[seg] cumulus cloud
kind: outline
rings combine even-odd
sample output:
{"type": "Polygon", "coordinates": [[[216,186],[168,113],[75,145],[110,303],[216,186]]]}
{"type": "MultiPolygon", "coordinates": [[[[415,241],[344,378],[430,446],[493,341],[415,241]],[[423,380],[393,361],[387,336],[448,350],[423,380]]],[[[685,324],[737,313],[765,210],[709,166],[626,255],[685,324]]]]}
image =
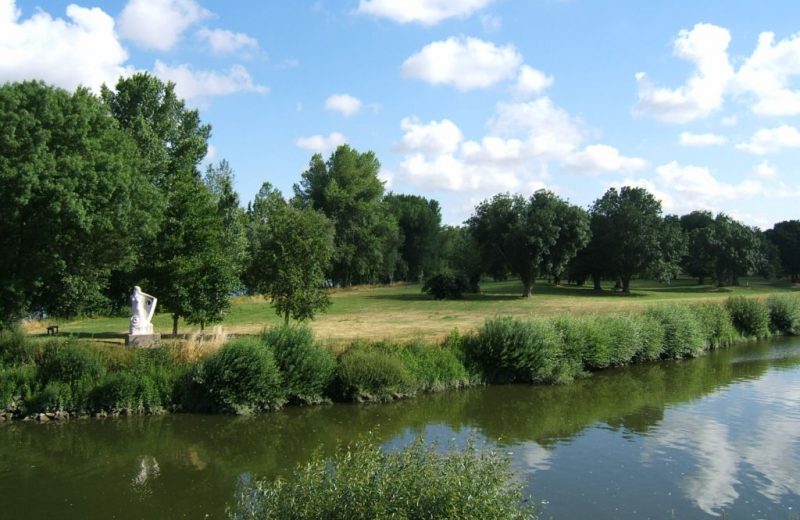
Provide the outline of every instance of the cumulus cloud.
{"type": "Polygon", "coordinates": [[[417,23],[428,26],[437,24],[443,20],[454,17],[466,17],[490,4],[494,0],[405,0],[401,2],[394,0],[360,0],[357,12],[390,19],[400,23],[417,23]]]}
{"type": "Polygon", "coordinates": [[[451,154],[456,152],[463,139],[463,135],[458,126],[448,119],[440,121],[432,121],[426,124],[422,123],[415,117],[405,118],[401,121],[401,127],[405,132],[400,142],[396,146],[397,150],[409,152],[419,152],[430,155],[451,154]]]}
{"type": "Polygon", "coordinates": [[[325,104],[325,109],[339,112],[345,116],[348,117],[358,112],[362,106],[362,102],[357,98],[348,94],[333,94],[326,99],[325,104]]]}
{"type": "Polygon", "coordinates": [[[760,33],[757,46],[753,53],[740,68],[737,74],[736,85],[739,90],[752,93],[757,99],[751,110],[758,115],[773,116],[788,116],[800,114],[800,90],[793,90],[789,87],[791,78],[800,75],[800,34],[796,34],[775,44],[775,34],[771,32],[760,33]]]}
{"type": "Polygon", "coordinates": [[[521,65],[514,90],[521,95],[538,95],[553,84],[554,80],[552,76],[548,76],[542,72],[528,65],[521,65]]]}
{"type": "Polygon", "coordinates": [[[213,54],[220,55],[252,52],[257,50],[259,46],[256,39],[246,34],[222,29],[211,29],[204,27],[196,32],[197,37],[206,42],[213,54]]]}
{"type": "Polygon", "coordinates": [[[796,148],[800,147],[800,132],[797,128],[787,125],[782,125],[778,127],[769,129],[765,128],[759,130],[753,135],[749,141],[740,143],[736,145],[737,149],[753,154],[759,155],[763,155],[777,152],[785,148],[796,148]]]}
{"type": "Polygon", "coordinates": [[[327,137],[320,134],[316,134],[308,137],[300,137],[294,142],[298,147],[317,153],[326,154],[336,149],[337,147],[346,143],[347,139],[344,135],[338,132],[332,132],[327,137]]]}
{"type": "Polygon", "coordinates": [[[682,132],[679,137],[679,144],[683,146],[698,147],[705,147],[709,146],[722,145],[729,141],[726,137],[718,135],[712,133],[696,134],[688,132],[682,132]]]}
{"type": "Polygon", "coordinates": [[[100,8],[85,8],[72,4],[66,8],[67,19],[51,17],[48,13],[39,10],[28,19],[21,19],[21,13],[13,0],[0,0],[0,76],[0,82],[39,79],[72,91],[80,84],[97,90],[101,84],[114,85],[120,76],[132,71],[126,64],[128,54],[115,35],[115,21],[100,8]]]}
{"type": "Polygon", "coordinates": [[[775,167],[770,164],[766,159],[756,166],[753,172],[756,176],[766,178],[773,178],[777,176],[777,171],[775,167]]]}
{"type": "Polygon", "coordinates": [[[522,63],[522,56],[513,45],[500,46],[472,37],[451,37],[445,40],[432,42],[406,60],[402,66],[402,72],[407,77],[421,80],[434,85],[452,85],[457,89],[463,91],[489,87],[513,76],[522,63]]]}
{"type": "Polygon", "coordinates": [[[175,82],[177,95],[195,104],[205,104],[210,97],[226,95],[242,92],[250,92],[264,94],[269,92],[268,87],[256,83],[244,66],[234,65],[224,72],[195,69],[186,63],[173,67],[157,60],[153,70],[154,75],[165,81],[175,82]]]}
{"type": "Polygon", "coordinates": [[[162,51],[167,51],[174,47],[185,30],[194,24],[211,16],[211,12],[201,6],[193,0],[129,0],[119,17],[120,33],[124,38],[129,39],[144,48],[162,51]]]}
{"type": "Polygon", "coordinates": [[[734,70],[730,63],[727,51],[731,36],[727,29],[711,24],[699,23],[690,30],[681,30],[674,42],[674,56],[693,62],[695,66],[695,71],[683,86],[673,89],[656,86],[650,82],[645,73],[637,73],[636,77],[639,87],[638,101],[633,110],[635,114],[647,115],[668,122],[684,123],[707,116],[721,107],[724,99],[723,95],[730,82],[734,77],[734,70]]]}
{"type": "Polygon", "coordinates": [[[600,144],[588,145],[585,149],[570,156],[565,161],[565,165],[570,169],[577,172],[584,173],[623,172],[623,173],[634,172],[644,169],[648,166],[648,162],[644,159],[632,157],[627,157],[620,154],[618,149],[611,146],[600,144]]]}

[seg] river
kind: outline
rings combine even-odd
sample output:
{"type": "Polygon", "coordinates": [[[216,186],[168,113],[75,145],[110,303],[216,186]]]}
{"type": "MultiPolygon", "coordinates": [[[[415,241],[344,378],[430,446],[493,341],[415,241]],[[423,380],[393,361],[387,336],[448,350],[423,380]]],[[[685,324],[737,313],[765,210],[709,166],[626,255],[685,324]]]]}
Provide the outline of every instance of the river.
{"type": "Polygon", "coordinates": [[[469,439],[509,454],[514,467],[546,518],[720,518],[800,518],[800,340],[789,339],[738,346],[689,361],[660,363],[604,371],[570,385],[554,387],[496,386],[422,396],[416,399],[376,405],[340,404],[309,408],[292,408],[256,417],[185,415],[89,420],[45,424],[23,423],[0,424],[0,518],[119,518],[223,518],[238,485],[251,479],[284,475],[318,449],[330,454],[336,445],[371,431],[389,450],[422,435],[446,448],[457,448],[469,439]]]}

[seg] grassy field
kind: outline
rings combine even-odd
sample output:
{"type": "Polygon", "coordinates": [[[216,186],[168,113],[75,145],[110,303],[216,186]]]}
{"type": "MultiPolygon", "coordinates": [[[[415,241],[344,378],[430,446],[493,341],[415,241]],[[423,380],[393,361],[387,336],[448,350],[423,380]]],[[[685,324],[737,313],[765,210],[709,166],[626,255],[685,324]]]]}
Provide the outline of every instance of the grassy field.
{"type": "MultiPolygon", "coordinates": [[[[668,285],[645,281],[634,282],[631,296],[613,291],[610,285],[600,294],[588,287],[564,286],[557,287],[541,282],[535,286],[533,295],[527,299],[521,298],[521,284],[517,281],[481,283],[482,294],[465,296],[463,300],[434,301],[421,292],[417,284],[342,289],[332,291],[332,306],[311,324],[318,338],[338,342],[356,338],[375,339],[389,338],[406,339],[417,337],[432,339],[445,336],[454,328],[464,331],[478,327],[488,318],[501,315],[523,318],[564,314],[583,314],[633,311],[654,303],[724,299],[732,295],[760,296],[775,293],[800,292],[800,285],[792,286],[781,280],[773,281],[754,278],[743,279],[740,287],[722,288],[696,285],[695,280],[681,279],[668,285]]],[[[241,334],[257,333],[265,327],[281,323],[269,303],[261,297],[235,297],[230,312],[222,324],[226,333],[241,334]]],[[[128,328],[128,317],[100,317],[70,321],[50,320],[59,324],[61,332],[104,341],[121,342],[128,328]]],[[[166,314],[158,314],[154,320],[155,331],[165,334],[171,333],[171,317],[166,314]]],[[[197,327],[181,323],[179,332],[184,334],[196,331],[197,327]]],[[[41,329],[32,328],[30,332],[42,334],[45,323],[41,329]]]]}

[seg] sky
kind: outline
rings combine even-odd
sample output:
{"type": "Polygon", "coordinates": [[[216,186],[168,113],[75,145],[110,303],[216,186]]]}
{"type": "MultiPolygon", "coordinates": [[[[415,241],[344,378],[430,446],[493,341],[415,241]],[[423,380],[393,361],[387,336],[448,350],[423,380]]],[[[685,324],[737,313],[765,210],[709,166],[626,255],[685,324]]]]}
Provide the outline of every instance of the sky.
{"type": "Polygon", "coordinates": [[[612,186],[644,186],[661,200],[665,213],[683,214],[696,209],[725,212],[749,224],[769,229],[777,221],[800,218],[800,2],[789,0],[738,1],[508,0],[322,0],[311,1],[111,0],[46,1],[0,0],[0,82],[38,79],[73,91],[79,84],[96,90],[122,76],[145,70],[169,82],[213,129],[206,163],[227,159],[236,173],[236,187],[245,205],[267,180],[289,197],[314,152],[327,156],[340,143],[377,154],[387,190],[422,195],[440,201],[445,224],[461,224],[479,202],[501,191],[528,195],[544,187],[585,208],[612,186]]]}

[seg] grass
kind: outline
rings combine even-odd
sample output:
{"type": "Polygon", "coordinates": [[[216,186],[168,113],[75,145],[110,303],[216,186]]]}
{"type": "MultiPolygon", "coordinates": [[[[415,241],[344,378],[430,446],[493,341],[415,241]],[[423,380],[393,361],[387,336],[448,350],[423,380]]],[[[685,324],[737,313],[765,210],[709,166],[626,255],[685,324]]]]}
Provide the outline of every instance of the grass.
{"type": "MultiPolygon", "coordinates": [[[[761,296],[800,292],[800,286],[793,286],[782,280],[766,281],[760,278],[742,279],[740,287],[718,288],[707,285],[700,286],[692,279],[681,279],[667,285],[649,281],[634,281],[630,297],[613,291],[609,283],[599,295],[591,287],[563,286],[557,287],[541,281],[535,285],[533,294],[528,300],[520,297],[522,287],[518,281],[496,282],[482,282],[482,293],[477,295],[465,294],[463,299],[437,301],[422,293],[420,284],[353,288],[334,290],[331,295],[332,304],[328,311],[310,324],[317,338],[339,344],[358,338],[374,340],[389,338],[395,341],[404,341],[421,337],[430,340],[443,339],[454,327],[464,332],[479,328],[486,319],[501,315],[524,319],[543,316],[578,315],[635,312],[656,303],[720,302],[731,296],[761,296]]],[[[258,334],[266,327],[279,325],[281,320],[262,297],[236,297],[223,325],[229,334],[258,334]]],[[[59,321],[60,331],[103,342],[122,343],[128,328],[128,317],[102,317],[71,321],[59,321]]],[[[171,316],[158,313],[153,321],[156,332],[171,334],[171,316]]],[[[180,333],[191,333],[197,330],[181,322],[180,333]]]]}

